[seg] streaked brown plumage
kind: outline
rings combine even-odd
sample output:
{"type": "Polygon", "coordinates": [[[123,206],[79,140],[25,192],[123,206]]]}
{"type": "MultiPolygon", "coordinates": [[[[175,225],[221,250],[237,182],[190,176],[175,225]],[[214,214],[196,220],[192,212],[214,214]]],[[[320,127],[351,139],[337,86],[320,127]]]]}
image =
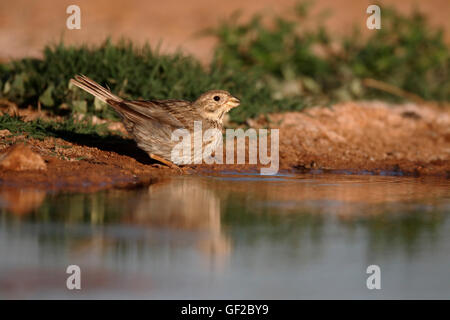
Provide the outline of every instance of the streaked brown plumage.
{"type": "MultiPolygon", "coordinates": [[[[122,118],[126,129],[133,137],[139,147],[146,152],[154,159],[171,166],[171,156],[172,148],[179,142],[171,140],[173,132],[178,129],[186,129],[192,134],[194,127],[194,121],[202,121],[202,131],[212,128],[222,130],[223,122],[223,116],[231,109],[238,106],[240,101],[225,90],[214,90],[206,92],[193,102],[182,100],[125,100],[113,94],[107,89],[85,76],[81,75],[71,80],[74,85],[90,93],[116,110],[122,118]]],[[[191,162],[195,162],[194,157],[191,162]]]]}

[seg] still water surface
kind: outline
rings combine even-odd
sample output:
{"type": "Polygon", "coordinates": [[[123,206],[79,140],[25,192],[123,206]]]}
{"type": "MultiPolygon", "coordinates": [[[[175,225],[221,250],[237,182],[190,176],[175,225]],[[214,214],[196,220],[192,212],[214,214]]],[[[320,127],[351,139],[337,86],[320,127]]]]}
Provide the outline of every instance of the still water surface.
{"type": "Polygon", "coordinates": [[[41,191],[0,188],[0,299],[21,298],[135,298],[182,299],[187,298],[278,299],[327,298],[450,298],[450,180],[397,177],[343,175],[310,175],[265,177],[249,174],[225,173],[217,176],[185,177],[171,178],[143,189],[131,190],[113,190],[90,194],[52,194],[41,191]],[[66,290],[66,267],[73,264],[81,267],[81,291],[66,290]],[[366,268],[373,263],[381,268],[381,290],[368,290],[366,286],[366,268]]]}

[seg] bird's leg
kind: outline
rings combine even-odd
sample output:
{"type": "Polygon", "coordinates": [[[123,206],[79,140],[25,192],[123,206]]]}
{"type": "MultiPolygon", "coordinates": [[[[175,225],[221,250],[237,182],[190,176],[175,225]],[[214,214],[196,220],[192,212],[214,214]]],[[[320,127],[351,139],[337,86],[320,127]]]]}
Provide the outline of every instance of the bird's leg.
{"type": "Polygon", "coordinates": [[[178,166],[170,161],[163,159],[163,158],[153,154],[149,154],[150,158],[151,158],[164,164],[171,168],[174,168],[180,171],[181,172],[183,172],[183,170],[178,166]]]}

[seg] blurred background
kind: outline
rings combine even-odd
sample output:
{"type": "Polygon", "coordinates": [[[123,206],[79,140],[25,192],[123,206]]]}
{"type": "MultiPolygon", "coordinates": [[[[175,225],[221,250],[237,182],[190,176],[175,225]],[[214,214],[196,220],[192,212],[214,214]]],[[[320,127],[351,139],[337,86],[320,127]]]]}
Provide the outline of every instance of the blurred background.
{"type": "MultiPolygon", "coordinates": [[[[215,39],[211,37],[195,37],[196,33],[206,28],[215,26],[222,20],[228,18],[235,10],[241,10],[244,18],[250,18],[253,14],[264,12],[283,14],[289,14],[297,1],[293,0],[231,0],[225,1],[193,0],[189,1],[169,0],[164,1],[126,0],[109,1],[103,0],[90,1],[86,0],[62,0],[58,1],[46,0],[37,1],[23,0],[10,1],[2,0],[0,4],[0,59],[8,59],[29,56],[40,56],[44,46],[51,42],[57,42],[62,38],[67,44],[98,43],[110,35],[114,40],[124,36],[138,43],[149,42],[156,46],[162,39],[162,48],[170,52],[180,48],[204,61],[208,61],[212,57],[215,39]],[[81,30],[67,30],[66,25],[66,9],[71,3],[81,7],[82,21],[81,30]]],[[[357,0],[316,0],[312,9],[313,14],[326,9],[332,13],[325,23],[333,32],[342,33],[350,31],[354,24],[359,25],[364,32],[370,32],[365,26],[367,16],[366,8],[375,1],[357,0]]],[[[450,2],[446,0],[434,0],[428,1],[406,0],[400,1],[386,0],[377,2],[382,6],[392,6],[403,12],[408,12],[417,7],[429,17],[431,25],[443,27],[447,32],[450,28],[448,16],[450,9],[450,2]]],[[[448,31],[445,39],[450,40],[448,31]]]]}

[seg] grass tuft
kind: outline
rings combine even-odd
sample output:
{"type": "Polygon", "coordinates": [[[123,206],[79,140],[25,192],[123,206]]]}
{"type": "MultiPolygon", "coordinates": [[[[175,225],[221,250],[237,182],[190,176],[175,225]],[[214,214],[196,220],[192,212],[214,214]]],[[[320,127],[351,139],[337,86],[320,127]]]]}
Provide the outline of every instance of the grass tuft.
{"type": "Polygon", "coordinates": [[[59,137],[61,132],[67,133],[71,133],[74,135],[89,135],[93,138],[100,138],[111,134],[105,124],[93,124],[89,119],[81,120],[76,120],[72,117],[69,117],[61,122],[38,119],[31,121],[25,121],[19,117],[13,117],[7,114],[4,115],[0,116],[0,129],[7,129],[14,135],[24,135],[27,137],[42,140],[46,137],[52,136],[53,137],[59,137]]]}

